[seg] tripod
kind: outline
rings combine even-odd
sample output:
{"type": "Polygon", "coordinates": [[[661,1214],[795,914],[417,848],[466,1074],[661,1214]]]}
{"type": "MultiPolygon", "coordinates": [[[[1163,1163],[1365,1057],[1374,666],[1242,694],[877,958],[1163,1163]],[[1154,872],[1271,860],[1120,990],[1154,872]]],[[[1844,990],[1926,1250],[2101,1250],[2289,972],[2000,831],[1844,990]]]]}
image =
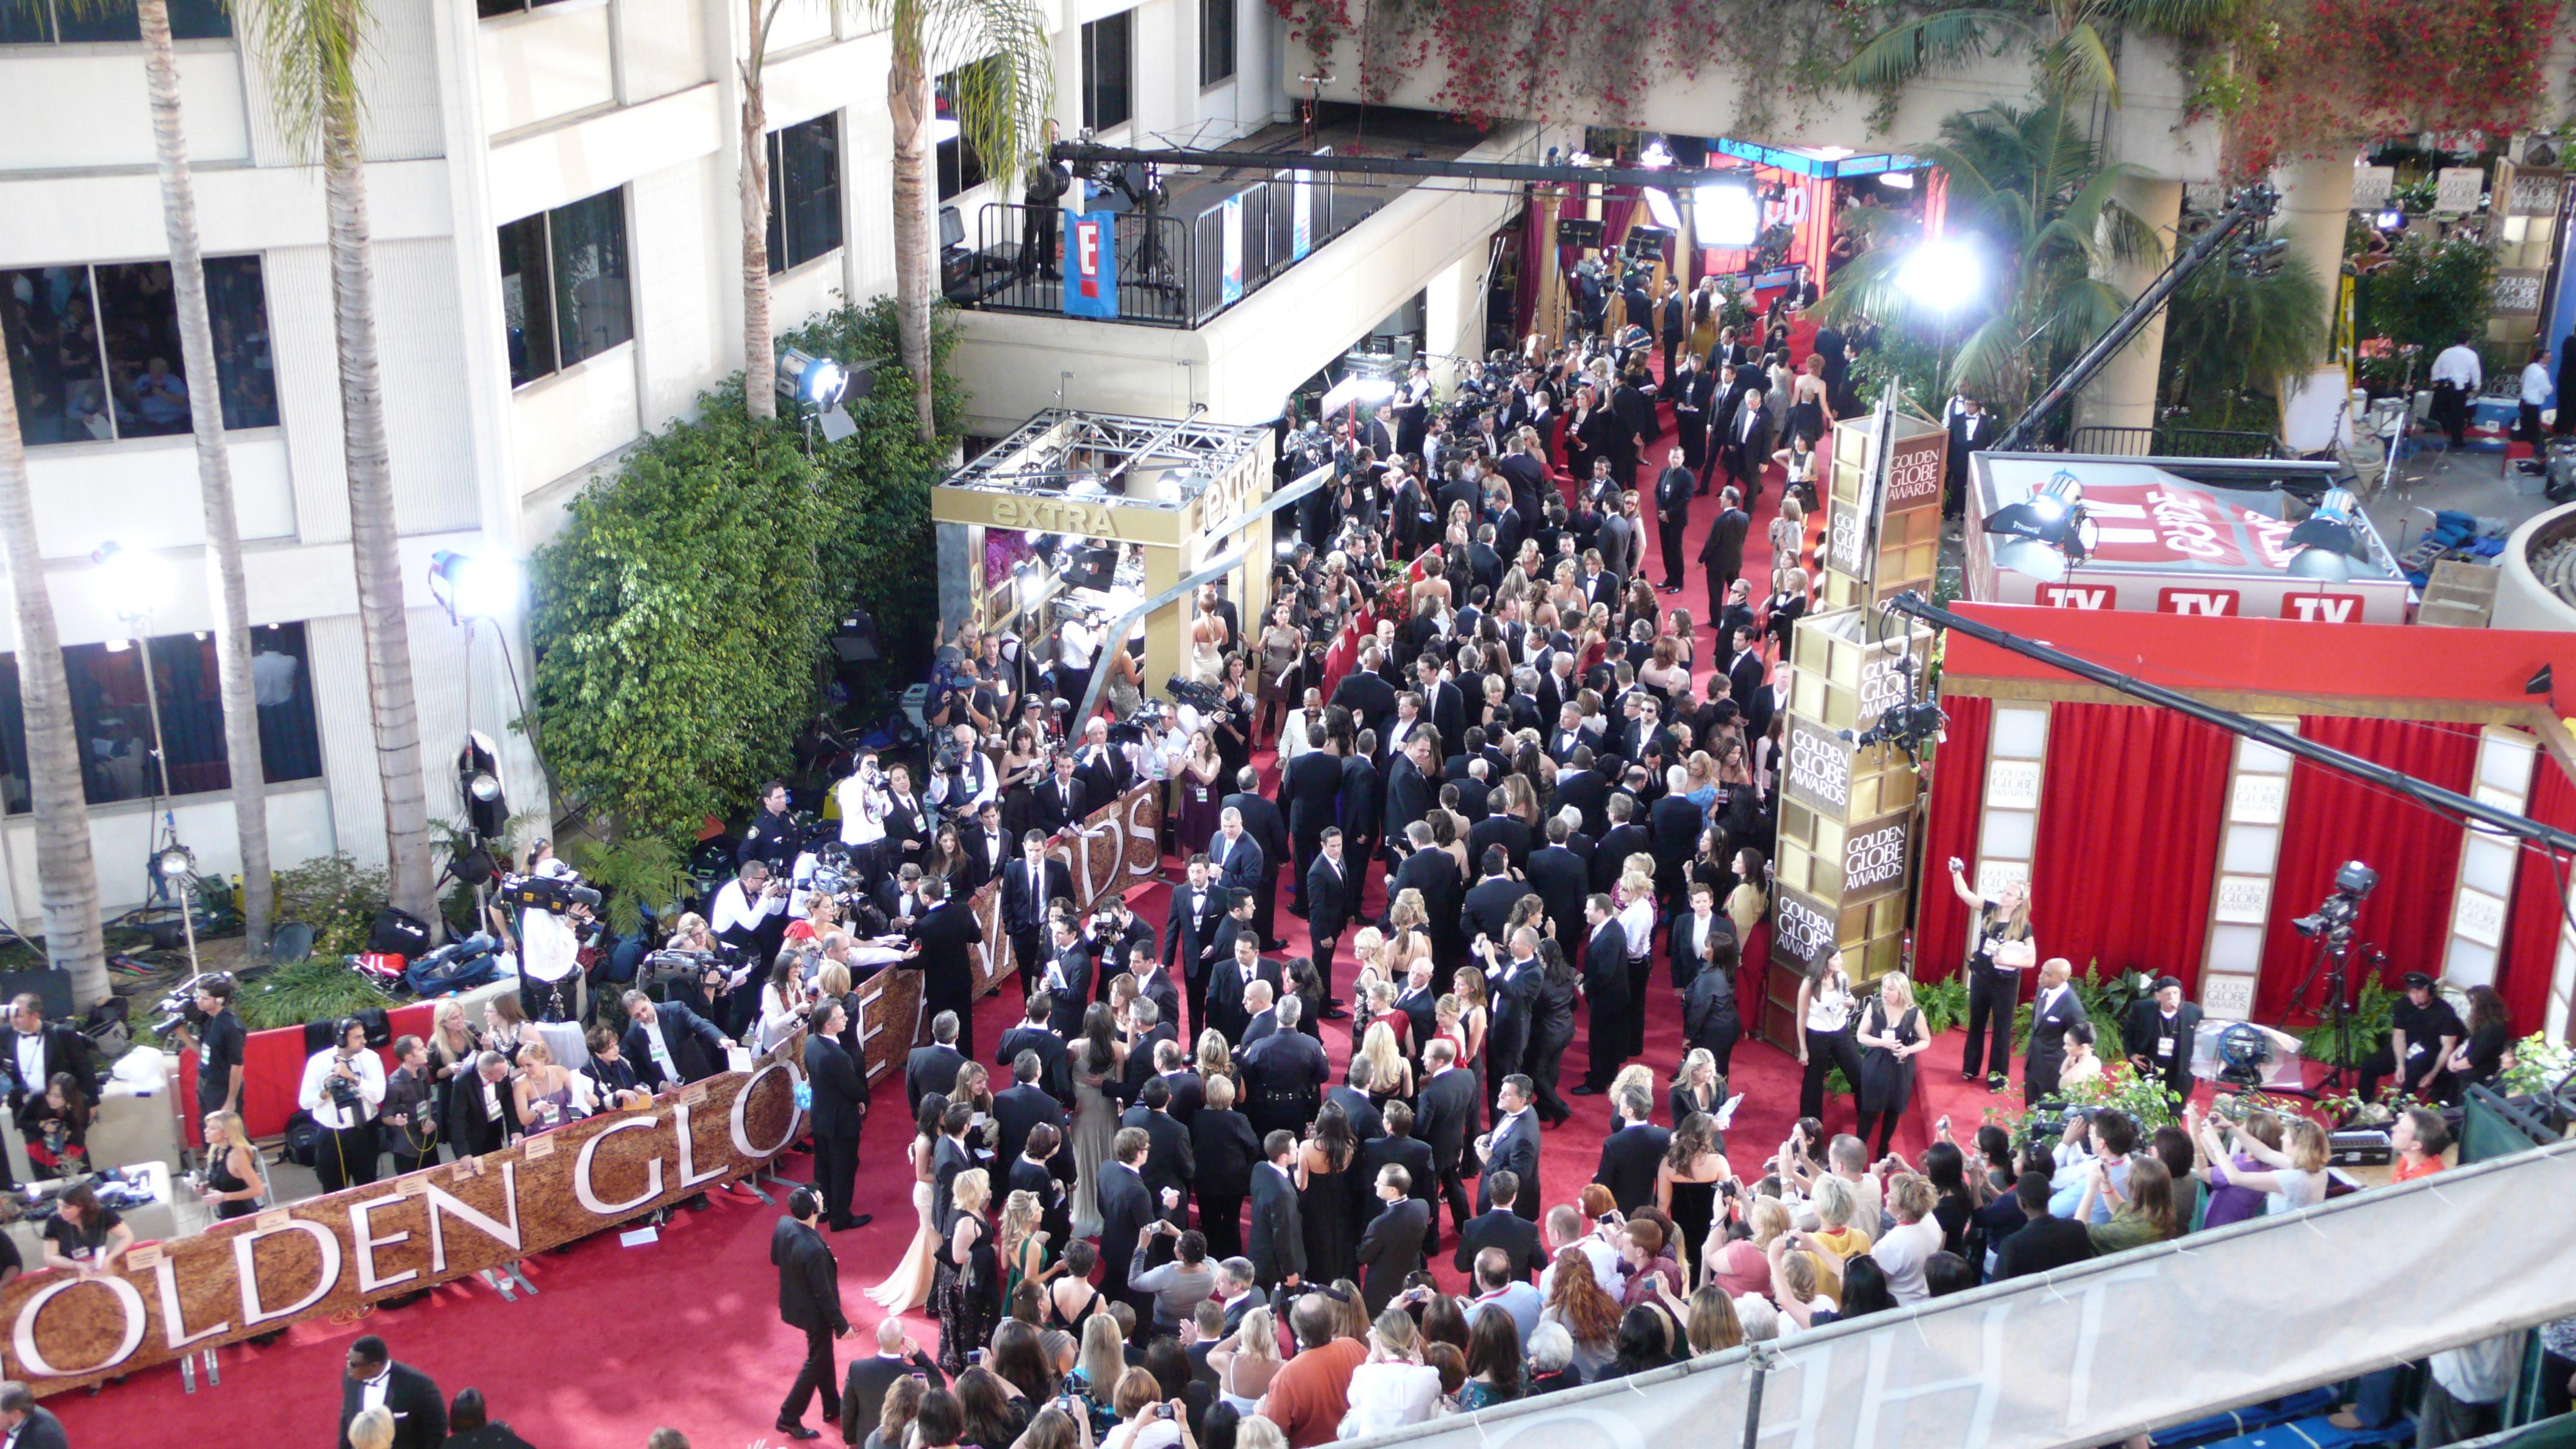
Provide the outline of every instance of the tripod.
{"type": "MultiPolygon", "coordinates": [[[[2353,1013],[2347,964],[2353,950],[2353,928],[2347,924],[2328,927],[2317,935],[2310,968],[2284,1010],[2282,1025],[2286,1028],[2290,1017],[2304,1009],[2312,990],[2322,982],[2326,995],[2321,1007],[2333,1037],[2335,1060],[2324,1079],[2316,1087],[2279,1088],[2285,1094],[2317,1098],[2344,1086],[2347,1073],[2354,1072],[2353,1013]]],[[[2384,961],[2384,952],[2365,944],[2361,954],[2374,961],[2384,961]]]]}

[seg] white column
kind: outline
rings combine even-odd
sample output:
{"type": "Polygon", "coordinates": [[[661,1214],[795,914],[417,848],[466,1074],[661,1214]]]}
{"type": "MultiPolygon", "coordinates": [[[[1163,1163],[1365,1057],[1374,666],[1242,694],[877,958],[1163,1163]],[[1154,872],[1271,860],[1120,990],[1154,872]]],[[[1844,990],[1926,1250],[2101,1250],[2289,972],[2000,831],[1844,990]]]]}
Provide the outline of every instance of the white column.
{"type": "Polygon", "coordinates": [[[2305,259],[2313,276],[2319,281],[2329,329],[2334,318],[2347,221],[2353,196],[2353,168],[2349,152],[2301,162],[2276,172],[2275,184],[2281,190],[2280,233],[2289,243],[2289,255],[2305,259]]]}
{"type": "MultiPolygon", "coordinates": [[[[2489,827],[2473,824],[2465,828],[2441,975],[2460,987],[2495,984],[2504,932],[2521,852],[2512,840],[2489,827]]],[[[2491,726],[2481,733],[2472,794],[2482,802],[2515,813],[2526,811],[2538,755],[2537,740],[2521,730],[2491,726]]]]}
{"type": "Polygon", "coordinates": [[[1997,704],[1992,711],[1987,770],[1981,795],[1978,855],[1973,876],[1974,889],[1990,899],[2008,885],[2029,884],[2035,852],[2036,829],[2044,783],[2050,712],[2048,704],[1997,704]]]}
{"type": "MultiPolygon", "coordinates": [[[[2281,750],[2241,737],[2235,741],[2213,897],[2211,926],[2206,936],[2200,992],[2203,1009],[2212,1018],[2241,1021],[2251,1015],[2267,930],[2293,758],[2281,750]]],[[[2295,717],[2258,716],[2263,722],[2295,734],[2299,724],[2295,717]]]]}
{"type": "MultiPolygon", "coordinates": [[[[2166,311],[2160,308],[2079,394],[2076,400],[2078,426],[2153,427],[2166,311]]],[[[2115,183],[2115,199],[2152,228],[2165,254],[2110,264],[2107,279],[2126,296],[2135,297],[2160,271],[2175,246],[2183,190],[2181,181],[2132,176],[2115,183]]]]}

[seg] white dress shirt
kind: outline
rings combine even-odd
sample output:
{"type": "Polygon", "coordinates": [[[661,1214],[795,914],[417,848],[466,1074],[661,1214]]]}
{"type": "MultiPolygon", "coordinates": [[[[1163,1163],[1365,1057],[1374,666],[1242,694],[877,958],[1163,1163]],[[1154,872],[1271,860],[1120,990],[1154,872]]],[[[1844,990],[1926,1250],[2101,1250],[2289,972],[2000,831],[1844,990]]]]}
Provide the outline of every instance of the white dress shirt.
{"type": "Polygon", "coordinates": [[[386,1094],[386,1082],[381,1061],[372,1051],[362,1050],[349,1060],[350,1068],[355,1075],[362,1108],[356,1115],[348,1112],[334,1101],[324,1085],[339,1057],[337,1050],[326,1050],[309,1057],[300,1085],[299,1103],[319,1125],[334,1131],[356,1126],[372,1119],[386,1094]]]}
{"type": "Polygon", "coordinates": [[[870,786],[854,773],[834,786],[840,817],[840,837],[844,844],[855,846],[875,843],[885,836],[882,818],[885,796],[882,786],[870,786]]]}
{"type": "Polygon", "coordinates": [[[746,893],[741,880],[728,881],[720,890],[714,903],[711,927],[719,936],[731,929],[755,930],[768,918],[784,910],[787,900],[782,896],[771,896],[764,892],[756,896],[746,893]]]}
{"type": "Polygon", "coordinates": [[[2430,380],[2435,383],[2450,382],[2473,394],[2483,386],[2482,359],[2476,349],[2465,343],[2450,346],[2439,354],[2430,372],[2430,380]]]}
{"type": "Polygon", "coordinates": [[[2520,402],[2536,407],[2548,404],[2554,390],[2548,366],[2544,362],[2534,361],[2527,364],[2521,375],[2520,402]]]}

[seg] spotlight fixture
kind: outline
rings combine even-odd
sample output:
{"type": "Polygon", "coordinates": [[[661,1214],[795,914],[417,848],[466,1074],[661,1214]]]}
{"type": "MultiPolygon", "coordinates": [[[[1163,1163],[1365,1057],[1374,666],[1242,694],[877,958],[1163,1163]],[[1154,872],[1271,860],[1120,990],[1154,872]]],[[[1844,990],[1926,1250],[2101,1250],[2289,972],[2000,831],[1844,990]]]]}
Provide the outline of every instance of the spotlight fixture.
{"type": "Polygon", "coordinates": [[[111,539],[100,544],[91,556],[100,589],[121,620],[135,620],[149,614],[158,604],[166,582],[166,573],[149,556],[127,549],[111,539]]]}
{"type": "Polygon", "coordinates": [[[2378,211],[2374,218],[2374,225],[2378,230],[2390,232],[2403,231],[2407,224],[2404,214],[2396,208],[2388,208],[2378,211]]]}
{"type": "Polygon", "coordinates": [[[1643,197],[1649,212],[1657,226],[1670,230],[1678,230],[1681,224],[1677,207],[1671,194],[1659,188],[1648,188],[1643,191],[1643,197]]]}
{"type": "Polygon", "coordinates": [[[2085,510],[2081,480],[2063,468],[2052,474],[2028,500],[1999,508],[1984,521],[1985,532],[2007,536],[2008,542],[1996,548],[1996,564],[2052,582],[2086,561],[2095,549],[2099,531],[2085,510]]]}
{"type": "Polygon", "coordinates": [[[470,828],[484,841],[496,841],[506,836],[507,806],[495,748],[490,740],[478,732],[471,732],[457,759],[460,796],[470,828]]]}
{"type": "Polygon", "coordinates": [[[1694,212],[1694,233],[1700,244],[1732,247],[1752,245],[1759,231],[1759,208],[1752,185],[1744,181],[1712,181],[1699,184],[1692,193],[1694,212]]]}
{"type": "Polygon", "coordinates": [[[2358,524],[2359,508],[2356,496],[2345,488],[2327,489],[2309,518],[2294,527],[2286,542],[2296,550],[2285,570],[2292,576],[2326,582],[2339,582],[2349,577],[2352,560],[2367,557],[2358,524]]]}
{"type": "Polygon", "coordinates": [[[1659,135],[1648,138],[1641,150],[1639,159],[1641,166],[1648,168],[1660,168],[1672,166],[1675,158],[1665,138],[1659,135]]]}
{"type": "Polygon", "coordinates": [[[505,559],[442,550],[432,553],[428,579],[431,595],[453,622],[462,623],[477,619],[497,619],[510,615],[518,599],[519,585],[516,567],[505,559]]]}
{"type": "Polygon", "coordinates": [[[153,857],[152,868],[156,877],[166,881],[179,881],[193,876],[196,872],[196,862],[192,851],[183,845],[173,842],[158,850],[153,857]]]}
{"type": "Polygon", "coordinates": [[[1916,184],[1916,180],[1912,172],[1888,171],[1879,174],[1876,179],[1880,186],[1900,190],[1912,190],[1916,184]]]}
{"type": "Polygon", "coordinates": [[[1983,280],[1982,260],[1976,250],[1961,240],[1935,237],[1918,244],[1898,269],[1897,284],[1915,303],[1945,314],[1958,310],[1980,290],[1983,280]]]}
{"type": "Polygon", "coordinates": [[[871,381],[863,370],[857,380],[836,361],[808,354],[790,346],[782,350],[776,370],[776,389],[782,398],[821,414],[836,408],[846,396],[866,397],[871,381]]]}

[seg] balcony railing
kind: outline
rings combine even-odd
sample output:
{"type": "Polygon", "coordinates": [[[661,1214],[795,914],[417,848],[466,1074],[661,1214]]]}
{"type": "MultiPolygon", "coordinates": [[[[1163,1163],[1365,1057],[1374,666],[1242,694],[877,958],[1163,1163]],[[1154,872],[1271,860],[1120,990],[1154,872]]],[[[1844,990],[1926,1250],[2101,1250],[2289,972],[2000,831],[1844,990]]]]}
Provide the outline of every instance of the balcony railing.
{"type": "MultiPolygon", "coordinates": [[[[1297,248],[1296,181],[1291,175],[1254,179],[1222,188],[1193,187],[1187,213],[1118,213],[1114,223],[1117,321],[1131,324],[1199,327],[1279,276],[1381,205],[1388,195],[1383,187],[1353,188],[1366,197],[1348,196],[1330,173],[1313,173],[1307,181],[1306,246],[1297,248]],[[1227,253],[1231,209],[1239,209],[1239,251],[1231,267],[1227,253]]],[[[953,301],[990,310],[1063,314],[1062,234],[1057,232],[1058,276],[1049,276],[1032,264],[1028,206],[995,202],[979,211],[975,252],[949,279],[948,294],[953,301]]],[[[1040,220],[1054,228],[1063,226],[1058,208],[1043,207],[1040,220]]]]}

